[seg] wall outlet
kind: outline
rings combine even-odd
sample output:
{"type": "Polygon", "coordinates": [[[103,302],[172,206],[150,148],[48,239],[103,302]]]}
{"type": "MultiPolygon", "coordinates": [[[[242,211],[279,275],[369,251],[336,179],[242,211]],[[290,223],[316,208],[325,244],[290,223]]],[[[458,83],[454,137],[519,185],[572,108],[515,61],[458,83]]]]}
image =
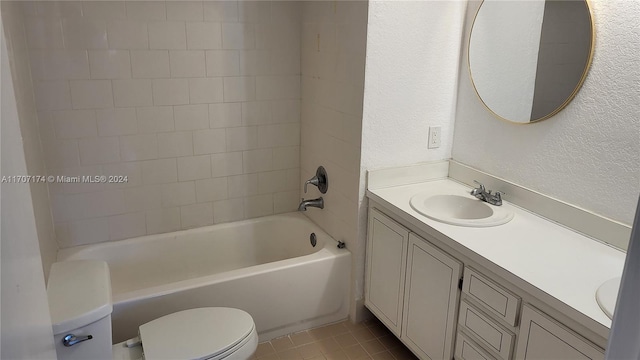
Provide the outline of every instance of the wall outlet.
{"type": "Polygon", "coordinates": [[[430,149],[439,148],[441,144],[441,127],[439,126],[431,126],[429,127],[428,140],[428,148],[430,149]]]}

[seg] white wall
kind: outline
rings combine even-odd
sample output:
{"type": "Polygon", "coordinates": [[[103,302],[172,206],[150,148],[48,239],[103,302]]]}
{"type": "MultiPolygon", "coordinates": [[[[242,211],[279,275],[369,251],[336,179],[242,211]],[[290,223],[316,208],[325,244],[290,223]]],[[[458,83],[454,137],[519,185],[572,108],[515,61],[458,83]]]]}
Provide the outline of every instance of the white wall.
{"type": "Polygon", "coordinates": [[[371,1],[370,5],[367,46],[365,93],[363,116],[362,163],[363,170],[368,169],[410,164],[432,160],[450,158],[455,102],[456,80],[458,72],[460,41],[465,3],[461,1],[371,1]],[[442,142],[440,148],[427,150],[428,126],[442,126],[442,142]]]}
{"type": "MultiPolygon", "coordinates": [[[[24,18],[21,7],[17,2],[3,1],[1,5],[7,44],[8,55],[15,92],[19,121],[27,167],[27,172],[21,175],[42,175],[46,174],[45,160],[40,139],[40,135],[31,75],[26,33],[24,26],[24,18]]],[[[44,182],[31,182],[30,186],[40,250],[45,277],[47,278],[51,264],[55,262],[58,248],[55,237],[49,194],[49,185],[44,182]]]]}
{"type": "Polygon", "coordinates": [[[452,138],[461,37],[466,3],[461,1],[371,1],[369,5],[364,104],[363,108],[362,139],[360,171],[358,250],[352,252],[357,259],[357,266],[354,270],[356,280],[356,297],[362,300],[363,293],[366,228],[366,203],[364,195],[366,170],[405,165],[449,158],[451,154],[452,138]],[[427,149],[428,126],[442,126],[441,148],[427,149]]]}
{"type": "MultiPolygon", "coordinates": [[[[636,22],[640,15],[640,3],[636,1],[599,1],[591,1],[596,28],[595,51],[592,65],[583,86],[573,101],[562,111],[548,120],[524,126],[507,123],[493,118],[484,108],[472,90],[466,70],[466,52],[462,56],[455,124],[455,135],[452,157],[456,160],[494,175],[620,222],[631,224],[640,187],[640,67],[638,61],[640,50],[640,34],[636,22]]],[[[471,20],[478,3],[470,3],[467,20],[467,35],[471,20]]]]}
{"type": "Polygon", "coordinates": [[[51,184],[52,200],[57,242],[63,247],[121,239],[291,211],[297,207],[299,191],[300,91],[300,3],[285,1],[89,1],[84,2],[51,1],[25,3],[25,19],[36,99],[48,174],[73,176],[128,175],[128,182],[111,184],[51,184]]]}
{"type": "MultiPolygon", "coordinates": [[[[367,1],[306,1],[303,6],[302,53],[301,173],[303,181],[313,177],[318,166],[323,165],[328,172],[329,188],[327,194],[321,194],[316,187],[310,186],[307,194],[300,195],[308,200],[322,195],[325,201],[325,209],[308,208],[305,214],[337,240],[344,241],[352,254],[352,267],[359,270],[362,266],[360,255],[362,250],[358,241],[358,196],[361,128],[367,21],[367,1]]],[[[360,279],[353,276],[358,273],[352,270],[352,290],[361,287],[360,279]]],[[[356,294],[353,294],[351,306],[351,317],[356,318],[355,307],[356,294]]]]}
{"type": "MultiPolygon", "coordinates": [[[[33,205],[29,185],[3,183],[0,188],[1,204],[1,303],[1,359],[55,359],[56,356],[38,241],[33,205]]],[[[1,92],[0,110],[1,124],[1,176],[22,175],[27,173],[23,141],[20,130],[16,100],[12,83],[5,41],[4,31],[2,31],[0,48],[1,92]]]]}

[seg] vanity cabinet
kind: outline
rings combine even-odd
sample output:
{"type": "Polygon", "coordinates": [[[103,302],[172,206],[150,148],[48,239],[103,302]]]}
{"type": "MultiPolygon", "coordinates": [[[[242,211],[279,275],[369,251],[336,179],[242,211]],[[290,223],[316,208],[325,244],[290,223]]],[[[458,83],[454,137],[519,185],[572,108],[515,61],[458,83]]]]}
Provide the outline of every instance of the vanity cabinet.
{"type": "Polygon", "coordinates": [[[458,285],[462,270],[461,263],[430,244],[425,240],[412,233],[409,236],[409,243],[402,329],[402,337],[407,345],[421,358],[428,359],[450,359],[452,355],[455,333],[455,321],[459,296],[459,290],[458,285]]]}
{"type": "MultiPolygon", "coordinates": [[[[365,278],[365,305],[410,349],[421,359],[492,360],[584,359],[599,360],[604,359],[604,351],[600,348],[527,302],[522,290],[493,276],[488,276],[472,267],[482,263],[469,263],[463,255],[450,255],[434,245],[437,241],[429,242],[372,206],[369,210],[365,278]]],[[[529,297],[529,301],[534,303],[539,300],[529,297]]]]}
{"type": "Polygon", "coordinates": [[[374,209],[369,212],[368,237],[366,248],[367,260],[367,266],[365,286],[365,304],[397,337],[401,337],[401,329],[403,298],[405,282],[407,251],[409,236],[408,230],[374,209]]]}
{"type": "Polygon", "coordinates": [[[524,305],[523,310],[520,335],[517,350],[516,359],[532,360],[535,359],[571,359],[600,360],[604,359],[604,351],[596,347],[589,342],[549,317],[531,307],[524,305]]]}
{"type": "Polygon", "coordinates": [[[460,292],[458,286],[462,270],[462,263],[417,236],[376,210],[371,208],[369,215],[369,230],[367,244],[367,261],[365,291],[365,305],[421,359],[452,359],[455,334],[455,326],[460,292]]]}

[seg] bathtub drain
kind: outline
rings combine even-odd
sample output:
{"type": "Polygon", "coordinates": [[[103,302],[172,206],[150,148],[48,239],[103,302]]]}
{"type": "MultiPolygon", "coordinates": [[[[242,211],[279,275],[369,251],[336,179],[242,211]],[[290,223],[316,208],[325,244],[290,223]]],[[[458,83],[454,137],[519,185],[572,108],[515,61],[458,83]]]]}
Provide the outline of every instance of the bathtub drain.
{"type": "Polygon", "coordinates": [[[310,242],[313,248],[314,247],[315,247],[317,243],[317,237],[315,233],[311,233],[310,236],[310,242]]]}

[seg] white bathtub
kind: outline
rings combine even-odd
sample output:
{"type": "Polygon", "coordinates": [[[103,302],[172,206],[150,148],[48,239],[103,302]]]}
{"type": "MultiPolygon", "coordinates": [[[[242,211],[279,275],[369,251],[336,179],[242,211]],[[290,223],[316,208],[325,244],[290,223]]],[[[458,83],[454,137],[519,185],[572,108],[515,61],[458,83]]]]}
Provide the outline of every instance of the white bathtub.
{"type": "Polygon", "coordinates": [[[114,343],[136,336],[139,325],[169,313],[191,308],[210,306],[225,306],[243,309],[253,316],[262,341],[292,332],[344,319],[348,316],[349,308],[350,251],[338,248],[336,241],[300,213],[291,213],[171,233],[147,236],[114,242],[83,246],[60,250],[57,261],[88,259],[102,259],[110,265],[114,308],[112,316],[114,343]],[[314,248],[310,242],[311,232],[317,235],[317,244],[314,248]]]}

